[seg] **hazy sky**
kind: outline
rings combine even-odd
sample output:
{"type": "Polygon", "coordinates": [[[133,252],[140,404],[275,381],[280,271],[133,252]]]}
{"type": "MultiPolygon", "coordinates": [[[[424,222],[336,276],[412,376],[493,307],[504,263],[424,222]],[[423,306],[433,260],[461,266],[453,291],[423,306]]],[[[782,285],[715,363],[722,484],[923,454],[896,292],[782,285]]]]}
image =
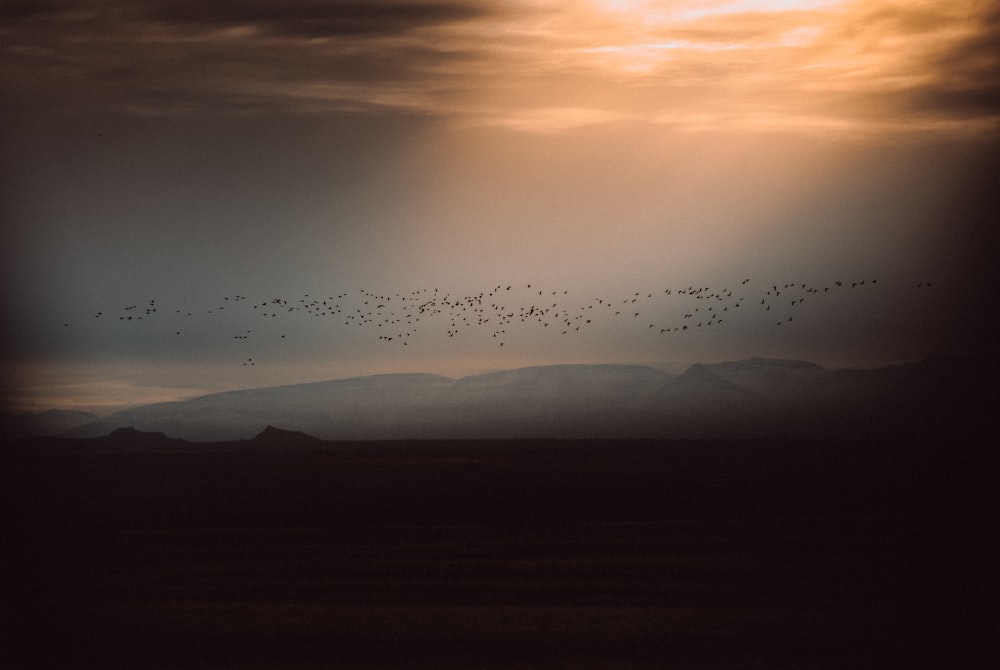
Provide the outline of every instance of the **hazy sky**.
{"type": "Polygon", "coordinates": [[[202,0],[12,1],[0,3],[0,220],[2,227],[3,393],[13,409],[112,408],[221,390],[394,371],[436,372],[452,376],[523,365],[565,362],[641,362],[665,365],[761,356],[805,358],[834,367],[912,360],[937,352],[991,355],[998,338],[995,260],[1000,216],[1000,11],[992,1],[717,0],[665,2],[202,0]]]}

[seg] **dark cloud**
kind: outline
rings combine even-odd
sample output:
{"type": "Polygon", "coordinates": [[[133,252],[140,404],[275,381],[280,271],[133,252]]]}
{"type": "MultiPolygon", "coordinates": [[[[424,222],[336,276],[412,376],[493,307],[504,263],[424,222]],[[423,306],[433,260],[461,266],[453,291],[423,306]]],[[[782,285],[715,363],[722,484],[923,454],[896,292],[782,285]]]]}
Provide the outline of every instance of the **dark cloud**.
{"type": "Polygon", "coordinates": [[[213,27],[250,26],[276,34],[309,38],[325,37],[366,36],[404,33],[422,27],[472,19],[489,14],[486,3],[387,0],[367,2],[330,2],[313,0],[215,0],[204,2],[165,0],[149,11],[149,16],[159,21],[213,27]]]}
{"type": "Polygon", "coordinates": [[[986,86],[954,86],[944,85],[922,89],[907,97],[910,107],[913,111],[929,113],[935,115],[946,115],[951,118],[966,119],[981,117],[992,117],[1000,113],[1000,81],[986,86]]]}
{"type": "Polygon", "coordinates": [[[873,11],[862,15],[845,27],[840,39],[858,39],[859,43],[881,44],[877,36],[885,34],[915,37],[929,45],[926,52],[913,54],[914,62],[923,72],[918,82],[902,90],[873,92],[868,98],[902,109],[909,114],[959,120],[1000,115],[1000,10],[987,8],[978,13],[964,16],[953,14],[948,4],[937,6],[873,11]]]}
{"type": "Polygon", "coordinates": [[[383,2],[252,1],[177,2],[169,0],[139,4],[111,0],[83,5],[51,3],[5,5],[9,20],[0,29],[5,51],[0,67],[6,99],[19,106],[51,110],[109,109],[156,113],[207,111],[308,111],[368,110],[389,107],[425,112],[434,107],[435,91],[459,88],[446,72],[456,73],[456,63],[468,63],[477,57],[473,49],[434,33],[417,35],[416,31],[484,17],[494,11],[485,3],[391,0],[383,2]]]}
{"type": "Polygon", "coordinates": [[[11,0],[11,1],[0,4],[0,19],[7,21],[14,21],[52,14],[60,10],[61,6],[55,2],[49,2],[29,0],[11,0]]]}
{"type": "Polygon", "coordinates": [[[932,60],[930,65],[936,73],[935,84],[919,92],[914,98],[915,105],[930,110],[964,117],[1000,114],[1000,10],[992,10],[982,17],[976,31],[955,43],[932,60]]]}

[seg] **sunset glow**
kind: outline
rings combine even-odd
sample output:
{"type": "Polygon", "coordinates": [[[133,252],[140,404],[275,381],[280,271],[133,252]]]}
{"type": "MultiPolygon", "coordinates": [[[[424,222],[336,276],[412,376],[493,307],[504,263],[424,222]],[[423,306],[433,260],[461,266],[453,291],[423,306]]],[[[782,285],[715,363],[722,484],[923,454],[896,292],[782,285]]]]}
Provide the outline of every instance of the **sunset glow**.
{"type": "Polygon", "coordinates": [[[120,406],[196,392],[371,372],[408,370],[460,374],[550,361],[673,362],[768,354],[806,357],[831,366],[911,359],[942,349],[965,351],[989,340],[961,327],[985,306],[959,289],[991,278],[985,255],[996,212],[995,153],[1000,127],[1000,14],[988,0],[902,0],[509,1],[177,3],[112,1],[19,3],[3,9],[0,37],[4,153],[1,197],[4,225],[5,392],[18,409],[63,405],[120,406]],[[148,302],[215,309],[224,295],[286,297],[367,289],[388,295],[434,288],[472,296],[498,285],[540,284],[580,300],[692,284],[726,286],[751,276],[762,285],[784,281],[822,285],[846,276],[881,278],[885,291],[867,302],[833,303],[806,328],[779,335],[750,321],[713,336],[669,342],[609,328],[570,344],[530,334],[499,349],[491,338],[434,340],[393,352],[350,329],[302,331],[293,348],[263,351],[254,371],[232,366],[234,351],[215,341],[237,324],[218,315],[174,339],[156,331],[102,329],[94,314],[148,302]],[[937,276],[941,293],[910,295],[919,280],[937,276]]]}
{"type": "MultiPolygon", "coordinates": [[[[944,70],[942,59],[977,38],[987,17],[985,4],[977,3],[763,2],[705,3],[597,3],[596,9],[580,6],[544,18],[545,31],[533,24],[519,28],[528,42],[518,42],[497,56],[514,57],[519,74],[479,87],[492,105],[503,105],[507,123],[525,129],[551,130],[557,126],[541,110],[572,109],[578,124],[585,118],[595,123],[626,119],[700,129],[708,116],[714,127],[731,125],[741,131],[762,130],[879,132],[938,129],[959,130],[954,123],[941,125],[912,107],[928,91],[974,83],[954,80],[954,72],[944,70]]],[[[969,54],[969,67],[996,69],[996,56],[984,53],[969,54]]],[[[981,131],[983,119],[969,118],[970,126],[981,131]]],[[[988,125],[996,126],[997,116],[991,113],[988,125]]],[[[474,68],[462,75],[478,77],[474,68]]]]}

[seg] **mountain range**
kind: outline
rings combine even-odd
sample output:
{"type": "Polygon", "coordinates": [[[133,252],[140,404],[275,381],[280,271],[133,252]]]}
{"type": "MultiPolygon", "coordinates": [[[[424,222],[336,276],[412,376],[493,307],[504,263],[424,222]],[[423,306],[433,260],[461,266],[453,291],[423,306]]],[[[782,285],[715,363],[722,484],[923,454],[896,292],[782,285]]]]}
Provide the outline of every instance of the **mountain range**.
{"type": "Polygon", "coordinates": [[[521,368],[452,379],[430,374],[390,374],[216,393],[182,401],[151,404],[122,411],[100,418],[82,413],[54,412],[16,417],[17,434],[85,438],[109,435],[122,426],[190,441],[248,440],[273,425],[326,440],[485,439],[549,438],[578,439],[776,437],[837,437],[915,434],[982,426],[993,413],[998,395],[991,390],[997,373],[990,365],[934,356],[921,362],[868,370],[830,370],[809,362],[760,358],[692,366],[679,375],[640,365],[562,365],[521,368]]]}

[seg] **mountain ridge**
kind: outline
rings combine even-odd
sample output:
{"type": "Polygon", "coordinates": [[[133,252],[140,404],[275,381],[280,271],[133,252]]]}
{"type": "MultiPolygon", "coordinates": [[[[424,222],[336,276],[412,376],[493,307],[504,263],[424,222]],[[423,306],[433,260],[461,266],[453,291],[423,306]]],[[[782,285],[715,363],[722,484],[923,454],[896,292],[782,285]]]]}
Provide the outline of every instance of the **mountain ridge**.
{"type": "Polygon", "coordinates": [[[643,364],[567,364],[496,371],[454,379],[426,373],[387,374],[223,392],[180,401],[153,404],[125,410],[62,433],[68,437],[98,437],[124,425],[194,441],[247,440],[274,426],[328,440],[580,438],[669,438],[842,435],[855,430],[892,430],[892,422],[913,421],[906,416],[908,407],[927,408],[945,390],[976,397],[994,370],[939,359],[869,370],[828,370],[814,363],[784,359],[749,358],[744,360],[694,364],[677,376],[643,364]]]}

